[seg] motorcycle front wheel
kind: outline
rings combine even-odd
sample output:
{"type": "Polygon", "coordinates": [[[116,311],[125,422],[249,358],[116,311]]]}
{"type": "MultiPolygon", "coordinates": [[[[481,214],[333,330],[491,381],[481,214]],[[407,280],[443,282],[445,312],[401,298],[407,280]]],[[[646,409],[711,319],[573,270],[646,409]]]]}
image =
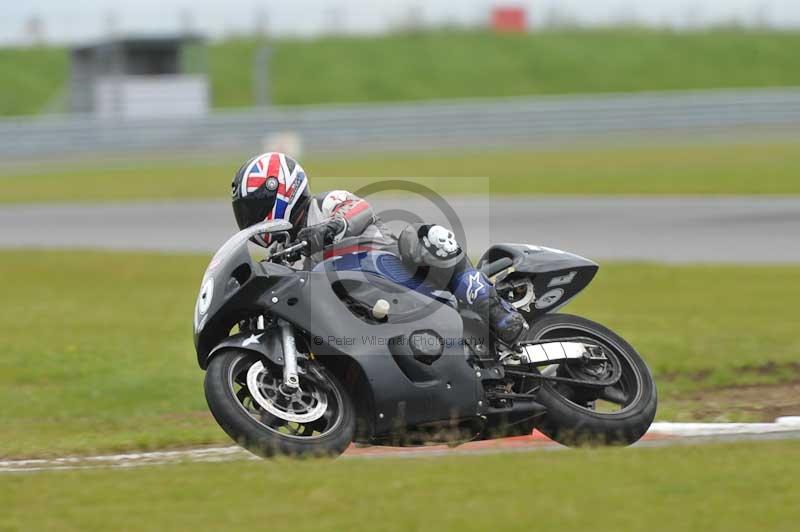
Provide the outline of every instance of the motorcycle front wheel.
{"type": "Polygon", "coordinates": [[[241,446],[262,457],[269,457],[277,455],[306,456],[338,455],[344,452],[353,439],[355,428],[355,415],[352,403],[344,387],[333,374],[314,361],[304,361],[299,376],[299,388],[290,390],[283,386],[282,368],[253,353],[231,350],[219,354],[213,358],[207,369],[204,386],[206,399],[213,416],[226,433],[241,446]]]}
{"type": "Polygon", "coordinates": [[[629,445],[639,440],[649,428],[655,416],[657,407],[657,394],[654,380],[646,363],[631,345],[613,331],[588,319],[566,314],[551,314],[532,322],[528,335],[530,340],[554,340],[578,337],[588,338],[603,348],[607,361],[591,361],[582,366],[572,367],[565,365],[542,368],[541,373],[582,380],[595,378],[603,381],[607,375],[617,372],[620,377],[615,385],[602,388],[581,388],[563,383],[544,381],[537,395],[537,401],[546,406],[547,412],[536,424],[536,428],[557,442],[570,446],[591,445],[629,445]]]}

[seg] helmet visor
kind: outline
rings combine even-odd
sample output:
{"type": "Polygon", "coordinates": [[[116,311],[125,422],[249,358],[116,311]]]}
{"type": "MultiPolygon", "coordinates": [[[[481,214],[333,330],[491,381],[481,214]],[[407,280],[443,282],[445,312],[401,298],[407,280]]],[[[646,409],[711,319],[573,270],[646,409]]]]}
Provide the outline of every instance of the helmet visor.
{"type": "Polygon", "coordinates": [[[265,220],[272,209],[275,200],[274,196],[271,198],[254,198],[250,197],[240,198],[233,201],[233,209],[238,228],[243,229],[265,220]]]}

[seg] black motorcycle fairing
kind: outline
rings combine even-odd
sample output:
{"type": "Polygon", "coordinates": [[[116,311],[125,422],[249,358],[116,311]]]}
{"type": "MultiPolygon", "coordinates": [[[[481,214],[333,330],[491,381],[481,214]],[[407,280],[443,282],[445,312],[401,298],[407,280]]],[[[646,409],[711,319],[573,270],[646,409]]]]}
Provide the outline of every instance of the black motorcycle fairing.
{"type": "Polygon", "coordinates": [[[530,277],[533,281],[535,300],[530,306],[530,311],[526,312],[529,318],[555,311],[564,305],[590,283],[599,269],[599,265],[590,260],[575,254],[542,246],[518,244],[499,244],[491,247],[486,251],[478,263],[478,268],[505,257],[512,259],[513,277],[530,277]]]}
{"type": "Polygon", "coordinates": [[[407,297],[419,297],[425,308],[412,320],[407,316],[394,322],[390,317],[386,323],[367,323],[347,310],[333,288],[328,274],[315,272],[294,272],[292,280],[282,280],[264,293],[260,301],[265,310],[292,323],[306,332],[314,356],[324,364],[326,356],[348,356],[356,362],[368,379],[375,411],[373,422],[375,435],[396,431],[398,426],[411,426],[423,423],[475,417],[480,413],[479,401],[483,399],[484,392],[478,376],[467,360],[469,352],[465,345],[465,333],[460,313],[450,306],[409,290],[407,297]],[[429,329],[436,323],[436,331],[443,340],[442,354],[432,363],[416,358],[409,344],[412,335],[429,329]],[[417,365],[420,372],[409,371],[409,365],[417,365]]]}
{"type": "MultiPolygon", "coordinates": [[[[255,267],[263,264],[254,256],[264,254],[264,249],[250,241],[254,235],[270,232],[278,233],[289,231],[293,225],[283,221],[266,221],[242,230],[232,236],[220,247],[211,260],[203,276],[193,315],[194,343],[200,367],[206,369],[209,352],[221,341],[229,335],[232,327],[242,320],[257,315],[258,308],[254,306],[259,287],[252,287],[243,295],[241,291],[243,287],[250,285],[255,267]]],[[[293,271],[285,266],[274,264],[270,265],[277,269],[293,271]]],[[[263,276],[260,285],[266,280],[263,276]]],[[[268,283],[269,276],[265,276],[268,283]]]]}
{"type": "Polygon", "coordinates": [[[204,277],[195,310],[194,339],[200,367],[205,369],[215,348],[221,343],[234,342],[228,347],[261,347],[243,346],[229,339],[230,331],[240,320],[267,313],[291,322],[305,338],[313,355],[324,365],[327,355],[334,355],[331,359],[347,357],[355,362],[366,377],[371,397],[352,399],[374,405],[370,424],[374,436],[396,432],[400,427],[478,417],[485,392],[468,359],[470,352],[464,342],[464,324],[458,311],[449,305],[410,290],[402,295],[407,299],[403,319],[392,319],[391,309],[388,321],[381,323],[367,323],[349,311],[334,290],[331,277],[325,272],[300,271],[278,264],[256,261],[244,241],[237,247],[231,247],[224,256],[215,258],[204,277]],[[433,362],[415,359],[411,350],[402,353],[402,348],[414,333],[431,329],[433,323],[444,344],[441,355],[433,362]],[[424,382],[416,381],[408,370],[408,364],[424,367],[424,382]],[[393,344],[397,356],[397,344],[400,344],[403,369],[390,349],[393,344]]]}
{"type": "Polygon", "coordinates": [[[194,342],[199,364],[202,369],[206,368],[212,349],[229,336],[232,328],[241,321],[263,313],[260,300],[264,292],[281,279],[280,274],[291,275],[295,270],[278,264],[254,261],[251,255],[250,243],[242,242],[240,246],[233,249],[223,258],[215,258],[205,273],[195,308],[194,329],[194,342]]]}

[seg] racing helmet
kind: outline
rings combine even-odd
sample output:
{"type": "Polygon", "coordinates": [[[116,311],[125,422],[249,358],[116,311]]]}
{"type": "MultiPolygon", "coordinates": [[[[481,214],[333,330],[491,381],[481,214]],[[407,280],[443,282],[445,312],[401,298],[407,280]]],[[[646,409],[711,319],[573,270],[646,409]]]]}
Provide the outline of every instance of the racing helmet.
{"type": "MultiPolygon", "coordinates": [[[[263,221],[287,221],[293,224],[293,232],[298,231],[306,213],[310,197],[308,179],[302,167],[291,157],[279,152],[269,152],[253,157],[243,164],[236,173],[231,185],[232,203],[234,214],[238,227],[242,229],[263,221]]],[[[270,235],[258,235],[254,239],[257,243],[265,246],[271,244],[270,235]]]]}

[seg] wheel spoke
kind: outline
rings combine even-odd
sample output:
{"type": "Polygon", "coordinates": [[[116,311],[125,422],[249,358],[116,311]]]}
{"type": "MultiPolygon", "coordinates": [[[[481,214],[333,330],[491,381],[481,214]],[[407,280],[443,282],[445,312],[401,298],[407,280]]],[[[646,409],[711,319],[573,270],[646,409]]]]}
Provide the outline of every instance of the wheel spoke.
{"type": "Polygon", "coordinates": [[[244,403],[245,399],[250,398],[249,390],[245,387],[241,387],[236,393],[236,395],[240,402],[244,403]]]}
{"type": "Polygon", "coordinates": [[[267,426],[276,429],[276,430],[283,426],[287,425],[286,421],[266,411],[262,410],[260,413],[261,422],[267,426]]]}
{"type": "Polygon", "coordinates": [[[303,436],[309,436],[313,435],[314,431],[313,425],[309,424],[304,424],[299,427],[298,428],[298,435],[303,436]]]}
{"type": "Polygon", "coordinates": [[[600,391],[602,392],[598,395],[598,399],[602,399],[618,405],[623,405],[627,402],[628,398],[627,394],[621,390],[613,386],[607,386],[600,391]]]}

